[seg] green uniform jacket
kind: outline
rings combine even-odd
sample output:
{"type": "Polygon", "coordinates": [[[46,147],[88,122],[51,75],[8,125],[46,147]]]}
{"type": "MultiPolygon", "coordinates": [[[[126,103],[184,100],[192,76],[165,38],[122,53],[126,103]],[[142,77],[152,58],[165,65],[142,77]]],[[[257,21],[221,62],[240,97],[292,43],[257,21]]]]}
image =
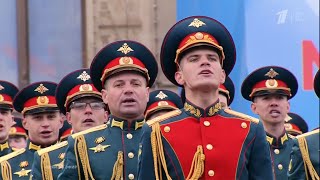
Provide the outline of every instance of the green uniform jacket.
{"type": "Polygon", "coordinates": [[[37,151],[38,152],[34,153],[34,158],[32,168],[32,179],[41,180],[50,180],[57,179],[63,168],[64,164],[65,151],[67,147],[68,143],[66,140],[62,142],[54,145],[37,151]]]}
{"type": "Polygon", "coordinates": [[[139,150],[139,143],[142,133],[141,127],[143,126],[145,120],[141,119],[128,124],[128,121],[111,116],[108,124],[101,125],[72,135],[68,138],[68,145],[66,153],[64,169],[57,179],[65,180],[90,179],[95,179],[100,180],[104,179],[108,180],[113,179],[135,179],[137,175],[138,154],[139,150]]]}
{"type": "Polygon", "coordinates": [[[0,172],[0,180],[29,180],[31,174],[31,170],[33,161],[33,158],[34,152],[40,149],[40,146],[35,145],[28,140],[26,148],[20,149],[4,156],[0,158],[1,171],[0,172]]]}
{"type": "Polygon", "coordinates": [[[293,144],[293,136],[289,135],[284,131],[284,133],[281,137],[277,138],[267,133],[267,141],[269,142],[270,146],[271,155],[271,159],[273,167],[273,171],[275,176],[275,180],[288,180],[287,176],[288,168],[290,160],[290,154],[293,144]]]}
{"type": "Polygon", "coordinates": [[[319,156],[320,151],[319,144],[319,139],[320,133],[319,135],[320,130],[318,129],[317,129],[310,132],[297,136],[295,140],[294,139],[294,143],[291,154],[291,159],[289,167],[289,171],[288,174],[289,180],[298,180],[302,179],[313,180],[319,180],[319,167],[320,169],[319,156]]]}

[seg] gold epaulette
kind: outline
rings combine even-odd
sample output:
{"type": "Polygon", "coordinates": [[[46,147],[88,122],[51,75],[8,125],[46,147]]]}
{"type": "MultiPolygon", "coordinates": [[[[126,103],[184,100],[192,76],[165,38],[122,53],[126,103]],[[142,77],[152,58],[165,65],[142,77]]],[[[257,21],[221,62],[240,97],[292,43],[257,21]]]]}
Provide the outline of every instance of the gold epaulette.
{"type": "Polygon", "coordinates": [[[57,144],[53,145],[43,149],[38,150],[37,152],[39,156],[40,156],[45,153],[47,153],[51,151],[53,151],[59,149],[68,145],[68,142],[66,141],[62,141],[64,142],[61,142],[57,144]]]}
{"type": "Polygon", "coordinates": [[[306,137],[312,135],[313,134],[320,133],[320,129],[317,129],[312,131],[296,136],[296,138],[306,137]]]}
{"type": "Polygon", "coordinates": [[[247,119],[257,124],[259,123],[259,119],[253,117],[239,112],[231,110],[232,109],[226,108],[225,107],[224,111],[229,114],[239,117],[243,119],[247,119]]]}
{"type": "Polygon", "coordinates": [[[24,148],[22,149],[20,149],[16,151],[10,153],[4,156],[0,157],[0,162],[2,162],[8,160],[21,154],[25,152],[27,150],[24,148]]]}
{"type": "Polygon", "coordinates": [[[93,132],[107,128],[107,125],[105,124],[101,124],[103,125],[96,126],[80,132],[76,133],[71,135],[72,138],[76,138],[77,136],[86,134],[92,132],[93,132]]]}
{"type": "Polygon", "coordinates": [[[159,116],[147,121],[146,124],[147,122],[148,126],[152,126],[154,123],[159,122],[159,123],[170,118],[181,114],[181,110],[177,109],[178,110],[174,110],[159,116]]]}

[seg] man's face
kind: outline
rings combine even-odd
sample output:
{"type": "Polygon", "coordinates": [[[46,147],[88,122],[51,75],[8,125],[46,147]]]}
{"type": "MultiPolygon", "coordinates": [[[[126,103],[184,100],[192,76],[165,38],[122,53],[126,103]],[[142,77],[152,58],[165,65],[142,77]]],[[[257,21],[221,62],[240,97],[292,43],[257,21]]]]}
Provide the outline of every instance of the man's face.
{"type": "Polygon", "coordinates": [[[187,89],[198,89],[211,91],[214,89],[218,89],[219,85],[224,83],[225,77],[225,73],[221,66],[220,62],[220,58],[217,52],[213,50],[206,48],[200,49],[195,49],[185,54],[182,58],[180,62],[180,70],[176,71],[175,77],[176,81],[181,85],[182,85],[187,89]]]}
{"type": "Polygon", "coordinates": [[[286,96],[274,94],[270,94],[270,95],[259,96],[255,97],[253,102],[251,106],[252,111],[256,114],[259,115],[260,119],[264,121],[265,124],[275,124],[284,123],[285,119],[286,116],[290,109],[290,105],[286,96]]]}
{"type": "Polygon", "coordinates": [[[13,148],[18,149],[25,148],[27,143],[26,140],[27,139],[23,136],[17,135],[13,136],[9,136],[9,146],[13,148]]]}
{"type": "Polygon", "coordinates": [[[96,126],[100,125],[104,123],[108,120],[108,115],[106,111],[105,110],[106,105],[101,101],[103,100],[93,97],[83,97],[72,102],[69,107],[70,111],[66,113],[66,116],[68,121],[72,126],[73,131],[76,133],[90,128],[96,126]]]}
{"type": "Polygon", "coordinates": [[[105,103],[109,105],[109,107],[111,114],[117,117],[129,120],[133,120],[143,118],[147,103],[149,99],[149,90],[146,80],[142,75],[132,72],[125,71],[115,75],[111,77],[106,81],[105,85],[105,89],[102,90],[102,96],[105,103]]]}
{"type": "Polygon", "coordinates": [[[58,139],[59,131],[63,124],[63,120],[59,111],[56,112],[47,112],[28,115],[25,115],[24,119],[23,120],[23,124],[24,128],[28,130],[28,134],[30,139],[32,142],[42,146],[46,146],[54,144],[58,139]]]}
{"type": "Polygon", "coordinates": [[[11,110],[4,109],[0,109],[0,143],[4,143],[4,141],[6,141],[8,137],[9,131],[12,125],[14,124],[12,112],[11,110]]]}

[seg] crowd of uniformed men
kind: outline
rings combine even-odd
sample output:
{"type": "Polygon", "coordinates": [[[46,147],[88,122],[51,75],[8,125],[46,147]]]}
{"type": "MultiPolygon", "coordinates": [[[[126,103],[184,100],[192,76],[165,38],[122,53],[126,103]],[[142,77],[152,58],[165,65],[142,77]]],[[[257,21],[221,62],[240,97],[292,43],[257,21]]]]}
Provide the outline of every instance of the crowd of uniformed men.
{"type": "MultiPolygon", "coordinates": [[[[242,96],[251,103],[251,109],[260,119],[255,118],[231,109],[229,106],[233,101],[235,90],[232,80],[228,76],[235,64],[236,54],[234,42],[228,30],[219,22],[211,18],[202,16],[192,16],[184,19],[175,24],[167,33],[163,41],[160,58],[162,70],[170,82],[182,88],[181,96],[168,90],[158,90],[148,93],[157,76],[158,66],[154,56],[145,46],[137,42],[129,40],[116,41],[107,45],[98,52],[92,62],[90,69],[79,69],[65,76],[58,84],[47,81],[35,82],[20,90],[13,84],[4,80],[0,81],[0,179],[8,180],[15,179],[62,179],[66,180],[77,179],[110,179],[114,180],[127,179],[156,180],[237,179],[241,180],[250,179],[280,180],[291,179],[319,179],[319,129],[309,131],[307,123],[298,115],[290,112],[290,99],[294,97],[298,89],[298,84],[294,75],[283,67],[271,66],[262,67],[249,74],[242,84],[241,91],[242,96]],[[22,114],[22,119],[13,116],[13,110],[22,114]]],[[[318,98],[320,94],[319,70],[314,81],[314,88],[318,98]]]]}

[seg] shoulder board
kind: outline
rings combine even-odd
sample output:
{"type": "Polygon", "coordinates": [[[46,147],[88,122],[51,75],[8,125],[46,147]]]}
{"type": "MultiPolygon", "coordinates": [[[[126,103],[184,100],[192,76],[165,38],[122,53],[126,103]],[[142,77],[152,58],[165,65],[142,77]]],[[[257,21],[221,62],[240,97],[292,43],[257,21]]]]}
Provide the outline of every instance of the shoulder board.
{"type": "Polygon", "coordinates": [[[317,129],[312,131],[296,136],[296,138],[300,138],[309,136],[313,134],[320,133],[320,129],[317,129]]]}
{"type": "Polygon", "coordinates": [[[68,142],[66,141],[62,141],[64,142],[61,142],[57,144],[53,145],[43,149],[38,150],[37,152],[39,156],[40,156],[45,153],[46,153],[59,149],[68,145],[68,142]]]}
{"type": "Polygon", "coordinates": [[[0,157],[0,162],[6,161],[21,154],[25,152],[27,150],[24,148],[22,149],[20,149],[10,153],[4,156],[0,157]]]}
{"type": "Polygon", "coordinates": [[[177,116],[181,114],[181,110],[177,109],[178,110],[174,110],[159,116],[147,121],[146,123],[150,126],[151,126],[155,123],[157,122],[161,122],[172,117],[177,116]]]}
{"type": "Polygon", "coordinates": [[[257,124],[259,123],[259,119],[253,117],[239,112],[231,110],[232,109],[226,108],[225,107],[224,111],[229,114],[239,117],[243,119],[247,119],[257,124]]]}
{"type": "Polygon", "coordinates": [[[77,133],[70,135],[73,137],[71,138],[76,138],[77,136],[86,134],[92,132],[93,132],[107,128],[107,125],[105,124],[104,124],[94,127],[88,129],[77,133]]]}

